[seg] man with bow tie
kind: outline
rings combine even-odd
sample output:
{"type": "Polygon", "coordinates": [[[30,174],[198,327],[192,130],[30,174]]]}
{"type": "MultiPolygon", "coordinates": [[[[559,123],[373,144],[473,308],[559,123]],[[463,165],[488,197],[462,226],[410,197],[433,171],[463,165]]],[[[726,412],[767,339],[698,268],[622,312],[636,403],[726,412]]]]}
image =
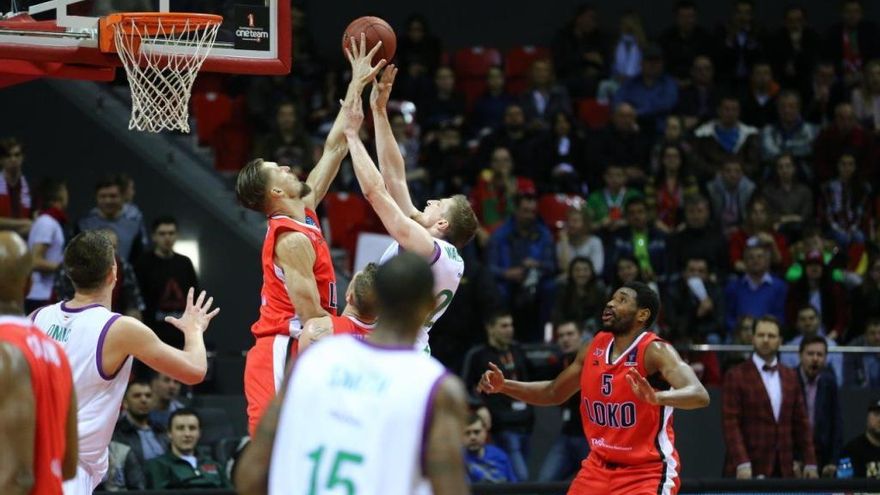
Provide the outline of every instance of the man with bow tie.
{"type": "Polygon", "coordinates": [[[729,370],[724,378],[722,416],[726,449],[725,476],[735,476],[741,479],[771,477],[792,478],[796,477],[817,478],[818,474],[810,425],[796,371],[779,364],[777,353],[781,343],[779,322],[773,316],[764,316],[756,321],[753,339],[754,351],[750,359],[729,370]]]}

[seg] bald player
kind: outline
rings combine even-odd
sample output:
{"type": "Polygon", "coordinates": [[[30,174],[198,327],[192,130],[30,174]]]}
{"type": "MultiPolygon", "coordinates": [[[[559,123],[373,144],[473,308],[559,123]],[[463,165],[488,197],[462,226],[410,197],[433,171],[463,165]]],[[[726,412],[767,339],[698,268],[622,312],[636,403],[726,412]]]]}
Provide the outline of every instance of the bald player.
{"type": "Polygon", "coordinates": [[[32,269],[32,258],[23,240],[12,232],[0,232],[0,493],[16,495],[22,494],[55,495],[62,493],[62,480],[73,478],[76,474],[77,448],[76,398],[69,364],[62,350],[33,326],[23,315],[25,287],[32,269]]]}

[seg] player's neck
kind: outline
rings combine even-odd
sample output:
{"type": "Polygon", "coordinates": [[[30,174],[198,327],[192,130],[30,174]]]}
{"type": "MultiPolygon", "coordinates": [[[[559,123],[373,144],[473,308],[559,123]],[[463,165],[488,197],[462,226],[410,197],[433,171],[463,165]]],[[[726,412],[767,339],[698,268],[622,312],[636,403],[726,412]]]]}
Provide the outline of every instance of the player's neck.
{"type": "Polygon", "coordinates": [[[23,305],[23,301],[0,301],[0,316],[4,315],[8,315],[21,316],[24,314],[23,305]]]}
{"type": "Polygon", "coordinates": [[[111,307],[112,297],[112,289],[107,288],[94,292],[86,293],[76,292],[73,298],[65,304],[68,307],[77,308],[95,304],[99,304],[109,309],[111,307]]]}
{"type": "Polygon", "coordinates": [[[282,215],[288,216],[298,221],[305,221],[305,208],[304,204],[301,200],[290,198],[279,199],[270,210],[269,216],[282,215]]]}
{"type": "Polygon", "coordinates": [[[639,327],[639,328],[632,329],[625,333],[621,334],[615,334],[614,337],[613,353],[612,358],[616,359],[620,354],[630,347],[630,345],[634,342],[636,338],[644,332],[643,328],[639,327]]]}
{"type": "Polygon", "coordinates": [[[360,314],[352,304],[347,304],[345,309],[342,314],[349,317],[354,318],[361,322],[365,324],[371,324],[375,322],[375,318],[367,318],[360,314]]]}

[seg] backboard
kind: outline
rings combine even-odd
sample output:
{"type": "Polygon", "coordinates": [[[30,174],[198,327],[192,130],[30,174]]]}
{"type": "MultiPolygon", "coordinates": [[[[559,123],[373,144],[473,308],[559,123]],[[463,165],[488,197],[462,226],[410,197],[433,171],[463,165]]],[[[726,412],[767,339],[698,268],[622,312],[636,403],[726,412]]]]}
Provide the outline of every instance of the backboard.
{"type": "MultiPolygon", "coordinates": [[[[290,2],[285,0],[31,0],[27,9],[11,13],[0,13],[0,73],[9,77],[17,75],[26,79],[37,77],[56,77],[82,79],[111,80],[120,60],[116,52],[103,52],[99,47],[99,19],[112,13],[125,12],[183,12],[221,15],[223,19],[215,44],[200,70],[210,72],[275,75],[289,73],[291,66],[291,35],[290,2]]],[[[187,47],[149,46],[145,43],[140,49],[167,52],[186,51],[187,47]]]]}

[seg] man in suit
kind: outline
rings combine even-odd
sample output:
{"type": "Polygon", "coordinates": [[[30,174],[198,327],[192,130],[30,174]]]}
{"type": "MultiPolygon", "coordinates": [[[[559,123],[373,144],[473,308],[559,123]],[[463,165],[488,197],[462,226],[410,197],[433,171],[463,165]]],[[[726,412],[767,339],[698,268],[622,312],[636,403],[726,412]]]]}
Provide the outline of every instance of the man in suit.
{"type": "Polygon", "coordinates": [[[793,478],[800,474],[796,472],[796,460],[803,462],[802,475],[806,478],[818,478],[818,473],[809,421],[795,370],[779,365],[777,355],[781,343],[779,322],[770,315],[757,319],[753,339],[754,350],[751,359],[730,369],[724,378],[722,414],[726,451],[725,475],[745,479],[756,477],[774,477],[793,478]]]}
{"type": "Polygon", "coordinates": [[[843,440],[843,421],[838,396],[838,388],[834,372],[827,366],[828,344],[824,337],[817,335],[803,337],[799,345],[800,364],[797,369],[808,418],[813,429],[813,439],[816,456],[823,477],[833,477],[836,471],[843,440]]]}

